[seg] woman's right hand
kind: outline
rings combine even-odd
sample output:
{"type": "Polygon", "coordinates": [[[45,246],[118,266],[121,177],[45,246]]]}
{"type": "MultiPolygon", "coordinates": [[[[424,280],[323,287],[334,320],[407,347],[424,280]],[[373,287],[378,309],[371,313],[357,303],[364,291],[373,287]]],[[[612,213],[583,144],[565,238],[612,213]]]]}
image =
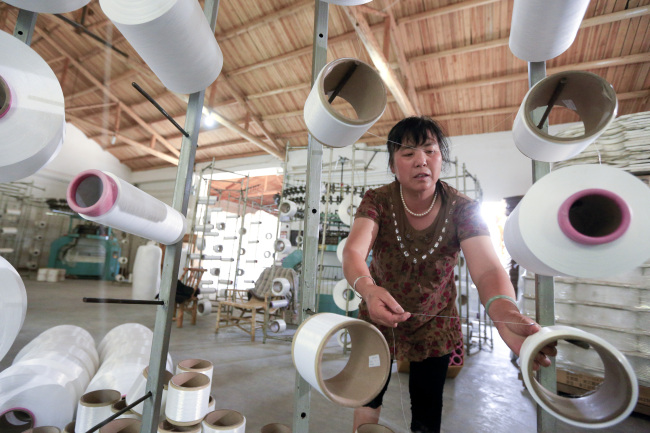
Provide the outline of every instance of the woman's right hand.
{"type": "Polygon", "coordinates": [[[405,311],[389,293],[385,288],[379,286],[375,286],[368,291],[364,297],[369,313],[371,319],[374,323],[393,328],[397,327],[398,323],[402,322],[411,317],[411,313],[405,311]]]}

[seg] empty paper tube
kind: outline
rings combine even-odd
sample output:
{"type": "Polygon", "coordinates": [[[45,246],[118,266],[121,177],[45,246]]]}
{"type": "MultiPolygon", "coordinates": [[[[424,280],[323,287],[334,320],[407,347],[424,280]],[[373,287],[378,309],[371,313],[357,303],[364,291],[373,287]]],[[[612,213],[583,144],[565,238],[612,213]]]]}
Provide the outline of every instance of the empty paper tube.
{"type": "Polygon", "coordinates": [[[125,181],[110,173],[92,169],[85,171],[77,175],[68,186],[67,195],[67,201],[72,210],[79,213],[85,219],[96,222],[167,245],[171,245],[180,241],[185,234],[187,226],[186,219],[181,213],[125,181]]]}
{"type": "Polygon", "coordinates": [[[385,86],[378,72],[369,65],[357,59],[351,58],[340,58],[326,65],[320,72],[309,94],[304,107],[304,119],[311,135],[320,142],[330,147],[342,147],[354,144],[382,115],[386,107],[387,99],[385,86]],[[336,95],[349,103],[355,111],[356,117],[350,117],[339,112],[334,107],[328,100],[337,91],[336,95]]]}
{"type": "Polygon", "coordinates": [[[512,22],[509,40],[510,49],[516,57],[529,62],[542,62],[558,56],[568,49],[574,41],[586,10],[589,4],[589,0],[515,0],[512,15],[512,22]]]}
{"type": "Polygon", "coordinates": [[[331,313],[320,313],[309,317],[300,326],[294,336],[292,346],[292,360],[299,374],[318,391],[331,401],[344,407],[361,407],[373,399],[382,389],[390,372],[390,353],[385,339],[376,327],[364,321],[331,313]],[[326,379],[323,375],[321,365],[325,348],[330,338],[343,328],[349,331],[353,345],[347,364],[336,376],[326,379]]]}
{"type": "Polygon", "coordinates": [[[624,355],[604,339],[576,328],[557,325],[543,328],[538,332],[525,339],[520,352],[521,370],[526,387],[538,404],[545,410],[557,418],[573,426],[587,428],[606,428],[621,422],[632,412],[637,403],[639,386],[633,369],[624,355]],[[545,346],[560,340],[568,340],[586,343],[597,352],[601,359],[604,369],[604,380],[596,390],[578,397],[564,397],[548,390],[537,381],[534,376],[533,366],[536,355],[545,346]]]}
{"type": "Polygon", "coordinates": [[[513,124],[513,139],[518,149],[525,155],[532,159],[549,162],[555,162],[568,159],[578,154],[597,139],[607,128],[616,116],[618,105],[614,90],[608,82],[596,74],[579,71],[568,71],[558,73],[544,78],[532,87],[525,96],[513,124]],[[584,135],[568,137],[556,137],[540,129],[533,117],[534,112],[544,111],[549,104],[570,109],[578,115],[585,129],[584,135]]]}
{"type": "Polygon", "coordinates": [[[100,0],[100,5],[104,13],[124,36],[166,87],[174,92],[186,94],[194,93],[204,89],[217,79],[223,65],[223,55],[198,1],[172,0],[151,1],[147,0],[100,0]]]}

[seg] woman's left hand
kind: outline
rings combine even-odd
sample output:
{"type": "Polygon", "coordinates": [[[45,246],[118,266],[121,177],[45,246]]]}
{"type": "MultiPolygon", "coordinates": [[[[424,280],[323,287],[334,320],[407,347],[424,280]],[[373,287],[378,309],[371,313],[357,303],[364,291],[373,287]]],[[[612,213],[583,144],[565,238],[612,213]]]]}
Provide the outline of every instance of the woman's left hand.
{"type": "MultiPolygon", "coordinates": [[[[537,332],[541,329],[540,325],[528,317],[513,308],[504,311],[500,311],[498,315],[499,320],[493,319],[495,326],[504,342],[519,356],[522,344],[527,337],[537,332]]],[[[534,362],[533,369],[538,370],[540,366],[547,367],[552,364],[548,356],[557,356],[556,343],[553,343],[544,347],[536,356],[534,362]]]]}

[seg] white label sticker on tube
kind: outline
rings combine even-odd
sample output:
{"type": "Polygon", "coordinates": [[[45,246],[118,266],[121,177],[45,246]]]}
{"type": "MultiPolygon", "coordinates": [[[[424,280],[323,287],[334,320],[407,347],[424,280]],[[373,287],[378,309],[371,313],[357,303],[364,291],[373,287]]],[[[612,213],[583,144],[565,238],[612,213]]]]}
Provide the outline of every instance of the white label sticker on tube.
{"type": "Polygon", "coordinates": [[[369,367],[378,367],[382,364],[380,362],[380,358],[379,354],[376,354],[369,356],[369,367]]]}

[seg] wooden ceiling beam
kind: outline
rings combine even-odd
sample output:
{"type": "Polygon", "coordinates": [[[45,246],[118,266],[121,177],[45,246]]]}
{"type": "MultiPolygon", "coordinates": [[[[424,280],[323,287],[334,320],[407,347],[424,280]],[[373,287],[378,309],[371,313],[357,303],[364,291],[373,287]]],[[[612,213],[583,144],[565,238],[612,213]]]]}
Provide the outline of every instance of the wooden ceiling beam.
{"type": "Polygon", "coordinates": [[[254,29],[273,22],[285,17],[296,13],[305,8],[314,6],[314,0],[303,0],[269,14],[266,14],[245,24],[215,35],[218,41],[224,41],[231,38],[245,34],[254,29]]]}
{"type": "MultiPolygon", "coordinates": [[[[218,161],[227,160],[231,159],[244,158],[267,155],[268,153],[264,151],[258,151],[256,152],[250,152],[242,154],[230,155],[224,155],[217,158],[218,161]]],[[[148,167],[140,168],[131,168],[132,171],[136,172],[141,171],[145,171],[163,168],[172,167],[168,164],[163,165],[157,165],[148,167]]],[[[198,158],[195,159],[195,163],[199,163],[208,162],[212,161],[213,156],[208,156],[210,157],[198,158]]],[[[139,158],[135,158],[132,160],[136,160],[139,158]]]]}
{"type": "MultiPolygon", "coordinates": [[[[137,141],[98,125],[92,123],[80,118],[72,116],[67,116],[69,121],[71,121],[76,124],[85,125],[88,127],[99,129],[106,134],[111,135],[116,138],[116,142],[120,141],[125,143],[132,147],[133,147],[146,153],[168,162],[174,165],[178,165],[179,159],[151,148],[147,144],[143,144],[137,141]]],[[[102,147],[103,149],[109,151],[114,150],[112,151],[119,150],[110,146],[102,147]]]]}
{"type": "MultiPolygon", "coordinates": [[[[506,37],[485,42],[427,54],[412,57],[407,60],[411,63],[422,62],[437,59],[454,55],[460,55],[500,47],[508,46],[510,37],[506,37]]],[[[611,23],[643,16],[650,14],[650,5],[649,5],[598,16],[585,19],[581,22],[580,29],[611,23]]]]}
{"type": "Polygon", "coordinates": [[[225,74],[220,77],[221,82],[226,87],[229,92],[242,106],[261,130],[268,140],[275,148],[277,150],[281,150],[282,146],[278,143],[276,138],[270,133],[264,124],[257,111],[241,92],[236,87],[232,81],[225,74]]]}
{"type": "MultiPolygon", "coordinates": [[[[139,73],[136,69],[129,69],[123,73],[111,79],[105,83],[108,86],[118,83],[124,80],[129,79],[139,73]]],[[[76,98],[92,93],[97,92],[102,90],[96,86],[92,86],[85,89],[76,92],[70,95],[66,96],[66,100],[73,100],[76,98]]]]}
{"type": "MultiPolygon", "coordinates": [[[[177,156],[181,153],[173,146],[161,135],[146,122],[129,107],[110,91],[110,89],[103,84],[91,73],[75,59],[67,53],[65,49],[59,45],[59,43],[54,40],[46,30],[40,33],[45,40],[56,50],[62,55],[68,56],[72,65],[96,86],[100,88],[108,98],[119,104],[122,110],[140,125],[144,129],[151,134],[174,155],[177,156]]],[[[162,155],[166,155],[163,152],[158,152],[162,155]]]]}
{"type": "Polygon", "coordinates": [[[395,51],[400,69],[405,79],[405,85],[408,96],[415,109],[417,114],[421,114],[422,112],[415,89],[415,81],[411,66],[404,53],[404,48],[403,27],[398,27],[391,9],[388,9],[386,20],[389,20],[391,30],[390,35],[395,51]]]}
{"type": "Polygon", "coordinates": [[[435,17],[443,16],[445,15],[494,3],[500,2],[503,0],[468,0],[470,1],[459,2],[442,7],[430,10],[397,19],[397,23],[400,25],[410,23],[435,17]]]}
{"type": "Polygon", "coordinates": [[[342,9],[357,33],[384,82],[395,98],[398,105],[405,116],[412,116],[417,115],[417,110],[407,94],[404,90],[396,75],[391,68],[387,60],[384,56],[381,48],[365,18],[360,11],[352,7],[342,9]]]}

